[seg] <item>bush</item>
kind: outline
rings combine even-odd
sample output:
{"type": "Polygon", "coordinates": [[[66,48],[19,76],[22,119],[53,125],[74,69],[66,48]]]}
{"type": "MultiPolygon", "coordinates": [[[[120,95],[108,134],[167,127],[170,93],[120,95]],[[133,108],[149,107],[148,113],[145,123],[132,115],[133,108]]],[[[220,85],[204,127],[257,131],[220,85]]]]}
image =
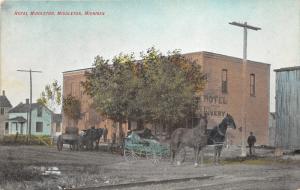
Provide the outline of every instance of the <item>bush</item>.
{"type": "Polygon", "coordinates": [[[0,144],[5,145],[48,145],[48,146],[52,145],[52,139],[50,136],[44,135],[36,136],[32,135],[30,139],[30,140],[27,141],[27,136],[25,135],[6,135],[8,136],[4,136],[2,140],[1,139],[0,144]]]}

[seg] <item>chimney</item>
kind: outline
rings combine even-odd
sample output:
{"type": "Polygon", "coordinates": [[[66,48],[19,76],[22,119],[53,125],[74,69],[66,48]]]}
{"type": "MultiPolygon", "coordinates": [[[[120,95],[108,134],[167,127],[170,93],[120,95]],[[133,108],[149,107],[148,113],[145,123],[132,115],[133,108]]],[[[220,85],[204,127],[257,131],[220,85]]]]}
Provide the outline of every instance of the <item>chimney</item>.
{"type": "Polygon", "coordinates": [[[5,96],[5,90],[2,91],[3,96],[5,96]]]}
{"type": "Polygon", "coordinates": [[[26,104],[29,104],[29,99],[26,99],[26,104]]]}

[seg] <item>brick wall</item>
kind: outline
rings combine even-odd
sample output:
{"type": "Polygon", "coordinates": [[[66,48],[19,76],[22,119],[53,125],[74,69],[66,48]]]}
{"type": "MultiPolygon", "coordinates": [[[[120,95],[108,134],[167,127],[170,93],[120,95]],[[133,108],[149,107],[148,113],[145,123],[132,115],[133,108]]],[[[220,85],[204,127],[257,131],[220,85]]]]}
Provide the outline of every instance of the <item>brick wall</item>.
{"type": "MultiPolygon", "coordinates": [[[[207,73],[207,82],[204,91],[200,96],[201,101],[199,108],[200,113],[206,112],[209,116],[209,128],[210,128],[220,123],[227,113],[231,114],[234,118],[237,126],[236,130],[228,129],[229,141],[233,144],[241,144],[242,134],[247,137],[252,130],[257,138],[257,144],[268,144],[269,94],[270,65],[251,61],[248,61],[246,68],[245,81],[243,84],[242,69],[242,59],[206,52],[198,52],[193,53],[185,54],[186,58],[193,60],[202,65],[203,73],[207,73]],[[222,70],[227,69],[227,93],[222,93],[222,70]],[[250,74],[255,74],[255,96],[250,96],[250,74]],[[243,92],[245,92],[245,120],[246,126],[242,125],[242,118],[243,92]],[[243,127],[243,131],[238,130],[239,127],[243,127]]],[[[113,122],[104,118],[97,114],[90,106],[92,102],[91,98],[84,94],[80,82],[85,80],[84,74],[87,69],[64,72],[63,81],[63,93],[64,97],[71,94],[81,101],[83,117],[78,123],[79,129],[86,129],[93,125],[97,127],[103,127],[106,125],[109,131],[108,138],[110,138],[115,129],[111,127],[113,122]]],[[[72,122],[63,114],[63,127],[72,125],[72,122]]],[[[125,133],[127,130],[127,125],[123,125],[125,133]]]]}

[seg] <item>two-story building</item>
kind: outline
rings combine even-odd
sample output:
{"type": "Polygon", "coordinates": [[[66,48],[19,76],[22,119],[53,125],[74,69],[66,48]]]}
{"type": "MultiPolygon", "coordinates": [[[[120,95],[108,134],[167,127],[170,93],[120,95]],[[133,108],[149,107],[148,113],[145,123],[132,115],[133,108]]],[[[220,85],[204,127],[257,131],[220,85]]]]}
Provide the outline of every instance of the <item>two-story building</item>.
{"type": "Polygon", "coordinates": [[[0,95],[0,140],[6,132],[6,129],[7,131],[9,126],[8,119],[8,112],[12,107],[11,103],[10,102],[6,96],[5,94],[5,90],[4,92],[3,90],[2,95],[0,95]]]}
{"type": "MultiPolygon", "coordinates": [[[[232,115],[238,128],[237,130],[229,130],[228,133],[230,139],[229,143],[236,144],[241,144],[242,140],[246,138],[249,132],[254,132],[258,144],[268,144],[269,110],[270,71],[270,65],[265,63],[257,62],[248,60],[243,66],[243,60],[239,58],[208,52],[195,52],[184,54],[186,58],[196,62],[202,66],[203,73],[207,74],[207,82],[203,92],[199,97],[200,103],[199,108],[199,112],[208,114],[209,118],[208,127],[211,128],[220,123],[227,113],[232,115]]],[[[76,126],[80,129],[85,129],[91,126],[102,127],[107,126],[108,130],[108,139],[113,134],[115,129],[112,122],[102,117],[93,110],[92,106],[92,98],[82,92],[84,92],[81,82],[86,80],[86,75],[90,70],[90,68],[63,72],[63,96],[72,95],[81,102],[81,113],[85,114],[75,125],[67,115],[63,114],[63,128],[67,126],[76,126]]],[[[131,127],[137,126],[132,124],[124,124],[124,130],[125,132],[131,127]]]]}
{"type": "MultiPolygon", "coordinates": [[[[37,103],[33,103],[31,109],[31,134],[34,135],[51,135],[52,115],[53,114],[51,110],[50,110],[45,106],[41,105],[37,103]]],[[[16,134],[17,132],[20,134],[24,134],[24,135],[29,133],[29,123],[28,125],[29,117],[29,110],[30,106],[29,101],[30,100],[26,99],[26,103],[20,103],[9,111],[9,125],[8,134],[16,134]]]]}

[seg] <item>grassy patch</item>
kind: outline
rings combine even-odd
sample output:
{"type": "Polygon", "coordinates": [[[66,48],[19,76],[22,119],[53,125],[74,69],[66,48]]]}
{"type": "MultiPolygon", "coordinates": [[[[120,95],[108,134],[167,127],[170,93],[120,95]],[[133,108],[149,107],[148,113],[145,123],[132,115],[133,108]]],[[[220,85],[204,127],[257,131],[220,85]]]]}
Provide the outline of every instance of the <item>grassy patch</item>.
{"type": "Polygon", "coordinates": [[[32,168],[26,167],[26,165],[21,163],[16,163],[10,162],[2,163],[4,162],[0,163],[0,184],[5,184],[11,182],[33,181],[40,181],[43,179],[42,178],[39,171],[32,168]]]}
{"type": "Polygon", "coordinates": [[[0,142],[1,145],[48,145],[48,146],[52,145],[52,140],[50,136],[34,136],[32,135],[30,139],[25,135],[6,135],[8,136],[4,136],[2,140],[0,142]]]}

